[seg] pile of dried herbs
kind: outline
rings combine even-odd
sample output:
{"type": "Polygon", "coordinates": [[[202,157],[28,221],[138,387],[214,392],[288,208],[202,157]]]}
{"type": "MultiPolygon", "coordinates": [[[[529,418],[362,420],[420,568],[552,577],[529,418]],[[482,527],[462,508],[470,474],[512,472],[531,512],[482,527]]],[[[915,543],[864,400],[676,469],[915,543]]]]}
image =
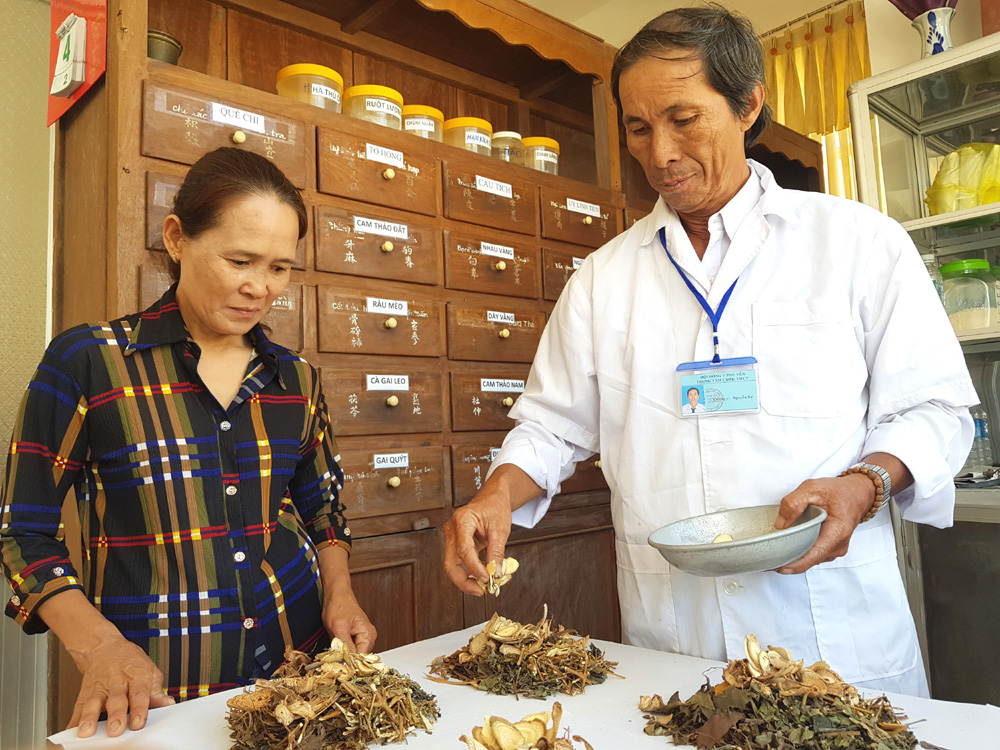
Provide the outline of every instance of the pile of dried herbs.
{"type": "Polygon", "coordinates": [[[431,675],[439,675],[442,679],[431,678],[438,682],[472,685],[489,693],[542,698],[560,691],[569,695],[582,693],[587,685],[602,683],[618,664],[604,660],[604,653],[589,641],[589,636],[580,637],[575,631],[560,627],[553,629],[553,620],[547,616],[547,609],[538,625],[522,625],[495,614],[483,630],[472,638],[467,646],[447,657],[437,657],[431,666],[431,675]]]}
{"type": "Polygon", "coordinates": [[[593,750],[592,746],[582,737],[574,735],[571,741],[568,728],[564,737],[559,737],[559,726],[562,715],[562,706],[557,700],[553,705],[552,712],[534,713],[524,717],[521,721],[512,723],[501,717],[493,716],[484,717],[484,725],[473,727],[471,738],[463,734],[459,739],[466,743],[468,750],[576,750],[574,741],[582,743],[586,750],[593,750]]]}
{"type": "Polygon", "coordinates": [[[730,661],[723,674],[723,682],[714,687],[707,684],[685,702],[676,693],[665,703],[659,695],[641,697],[639,709],[647,713],[646,734],[670,736],[674,743],[695,745],[699,748],[724,748],[728,750],[908,750],[916,745],[916,740],[884,696],[870,700],[861,698],[854,687],[845,682],[822,661],[805,668],[802,660],[794,661],[787,649],[770,647],[764,651],[754,635],[746,637],[747,659],[730,661]]]}
{"type": "Polygon", "coordinates": [[[227,703],[230,709],[228,716],[234,750],[360,750],[372,743],[400,742],[415,728],[428,730],[440,714],[434,696],[425,693],[417,683],[389,668],[376,655],[351,653],[335,638],[329,650],[314,656],[293,649],[286,652],[286,661],[271,680],[258,679],[254,690],[231,698],[227,703]]]}

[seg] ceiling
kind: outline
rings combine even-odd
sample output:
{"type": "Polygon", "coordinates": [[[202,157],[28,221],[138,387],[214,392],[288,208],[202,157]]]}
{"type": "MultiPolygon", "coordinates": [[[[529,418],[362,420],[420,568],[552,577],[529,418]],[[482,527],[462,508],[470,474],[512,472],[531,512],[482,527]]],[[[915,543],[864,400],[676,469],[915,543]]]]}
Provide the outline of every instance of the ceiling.
{"type": "MultiPolygon", "coordinates": [[[[647,0],[522,0],[526,3],[604,39],[609,44],[619,47],[629,40],[646,22],[660,13],[674,8],[695,5],[695,0],[661,0],[654,2],[647,0]]],[[[759,32],[763,33],[796,17],[813,11],[827,4],[819,0],[725,0],[726,7],[747,16],[759,32]]]]}

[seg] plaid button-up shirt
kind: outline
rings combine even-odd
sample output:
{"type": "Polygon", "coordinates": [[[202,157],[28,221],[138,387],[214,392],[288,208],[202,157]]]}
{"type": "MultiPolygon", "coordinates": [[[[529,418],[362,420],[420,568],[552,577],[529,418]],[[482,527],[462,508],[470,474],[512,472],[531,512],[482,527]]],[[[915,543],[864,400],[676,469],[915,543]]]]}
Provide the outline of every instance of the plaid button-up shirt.
{"type": "Polygon", "coordinates": [[[40,604],[55,594],[76,587],[129,639],[144,649],[163,672],[168,693],[182,699],[247,684],[255,671],[274,669],[282,660],[286,646],[308,650],[324,639],[317,548],[350,544],[339,493],[344,477],[318,374],[305,360],[269,341],[258,325],[251,333],[255,351],[238,395],[227,409],[220,405],[198,376],[199,348],[189,337],[172,289],[147,311],[105,324],[78,326],[54,338],[25,394],[13,435],[0,514],[0,561],[13,590],[5,612],[31,634],[48,628],[36,613],[40,604]],[[83,566],[78,572],[71,562],[62,535],[59,510],[73,489],[82,526],[83,566]]]}

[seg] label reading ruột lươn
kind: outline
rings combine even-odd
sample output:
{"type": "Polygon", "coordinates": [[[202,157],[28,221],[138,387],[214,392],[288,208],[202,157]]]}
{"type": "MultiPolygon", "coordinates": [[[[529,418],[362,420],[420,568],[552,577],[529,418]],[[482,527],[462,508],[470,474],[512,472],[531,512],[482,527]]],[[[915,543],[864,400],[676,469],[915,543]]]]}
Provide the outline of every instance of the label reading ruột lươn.
{"type": "Polygon", "coordinates": [[[365,107],[367,111],[381,113],[401,119],[402,115],[401,107],[394,102],[384,99],[367,97],[365,100],[365,107]]]}

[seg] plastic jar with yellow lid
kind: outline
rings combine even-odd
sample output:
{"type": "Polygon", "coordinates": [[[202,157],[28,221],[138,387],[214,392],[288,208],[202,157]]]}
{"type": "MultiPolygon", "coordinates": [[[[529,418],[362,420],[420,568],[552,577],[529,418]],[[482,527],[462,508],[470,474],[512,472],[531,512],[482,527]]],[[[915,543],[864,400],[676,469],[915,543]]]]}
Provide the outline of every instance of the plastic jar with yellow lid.
{"type": "Polygon", "coordinates": [[[492,152],[492,125],[484,119],[472,117],[459,117],[446,120],[444,124],[444,140],[447,144],[489,156],[492,152]]]}
{"type": "Polygon", "coordinates": [[[378,85],[357,85],[348,88],[344,93],[344,100],[343,111],[349,116],[398,130],[402,130],[402,118],[403,98],[401,94],[392,88],[378,85]]]}
{"type": "Polygon", "coordinates": [[[556,140],[545,137],[528,137],[523,139],[526,152],[525,157],[525,165],[534,169],[558,176],[559,144],[556,140]]]}
{"type": "Polygon", "coordinates": [[[520,134],[514,131],[500,131],[493,134],[492,143],[492,155],[496,158],[515,164],[524,165],[524,146],[520,134]]]}
{"type": "Polygon", "coordinates": [[[406,105],[402,108],[403,130],[419,137],[442,142],[444,119],[443,114],[440,110],[433,107],[422,105],[406,105]]]}
{"type": "Polygon", "coordinates": [[[276,89],[281,96],[340,113],[343,88],[343,78],[337,71],[323,65],[303,63],[286,66],[278,71],[276,78],[276,89]]]}

